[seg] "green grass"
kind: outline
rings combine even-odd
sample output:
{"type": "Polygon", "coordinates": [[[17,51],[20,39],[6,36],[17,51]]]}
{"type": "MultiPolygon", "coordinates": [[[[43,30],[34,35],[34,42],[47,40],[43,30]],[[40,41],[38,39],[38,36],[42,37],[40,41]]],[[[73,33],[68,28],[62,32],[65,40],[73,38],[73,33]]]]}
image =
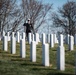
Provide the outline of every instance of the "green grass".
{"type": "Polygon", "coordinates": [[[50,60],[50,66],[48,67],[44,67],[42,64],[42,46],[40,42],[37,46],[37,59],[36,63],[31,62],[30,59],[30,46],[27,42],[26,45],[26,58],[21,58],[20,55],[20,45],[18,42],[16,46],[17,47],[16,50],[17,51],[15,55],[14,53],[14,55],[10,53],[10,41],[8,44],[9,48],[8,46],[8,50],[6,53],[2,48],[2,43],[0,40],[0,75],[71,75],[69,74],[74,75],[75,71],[75,56],[74,58],[75,52],[76,46],[75,46],[73,51],[69,51],[68,48],[68,46],[67,45],[63,45],[65,46],[65,64],[66,62],[65,67],[65,71],[61,71],[57,70],[56,63],[56,57],[57,53],[56,55],[58,45],[56,43],[54,48],[49,48],[50,60]]]}

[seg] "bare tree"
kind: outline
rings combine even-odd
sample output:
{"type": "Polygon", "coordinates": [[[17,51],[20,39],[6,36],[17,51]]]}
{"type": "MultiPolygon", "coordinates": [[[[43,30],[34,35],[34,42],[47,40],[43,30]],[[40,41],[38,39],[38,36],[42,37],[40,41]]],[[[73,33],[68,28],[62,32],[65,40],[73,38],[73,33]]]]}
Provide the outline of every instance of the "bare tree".
{"type": "Polygon", "coordinates": [[[24,21],[25,21],[29,18],[30,18],[32,23],[33,23],[35,31],[37,31],[39,27],[45,23],[46,23],[47,19],[46,20],[47,15],[50,11],[52,7],[52,4],[48,5],[50,4],[42,4],[42,2],[35,0],[22,0],[22,6],[21,4],[22,8],[22,11],[24,15],[24,21]]]}
{"type": "Polygon", "coordinates": [[[46,22],[46,17],[49,12],[51,9],[52,5],[47,4],[45,5],[40,2],[41,1],[33,0],[21,0],[22,2],[21,6],[18,6],[16,2],[18,0],[0,0],[0,31],[2,35],[4,29],[7,33],[9,30],[11,34],[11,32],[16,32],[24,28],[22,28],[23,21],[28,20],[26,19],[30,18],[32,23],[33,23],[34,26],[36,31],[37,31],[40,26],[44,23],[46,22]]]}
{"type": "Polygon", "coordinates": [[[15,32],[21,29],[20,28],[19,26],[23,18],[22,14],[20,9],[16,3],[17,0],[0,0],[0,31],[2,35],[4,29],[6,32],[9,31],[11,31],[9,32],[15,31],[15,32]]]}
{"type": "Polygon", "coordinates": [[[13,5],[15,2],[15,0],[11,1],[13,0],[0,0],[0,29],[1,33],[2,33],[5,27],[8,23],[8,20],[7,20],[10,13],[12,9],[13,5]]]}
{"type": "Polygon", "coordinates": [[[67,34],[74,35],[76,32],[76,2],[72,1],[67,1],[67,3],[66,3],[62,6],[63,7],[58,9],[58,15],[57,13],[53,13],[52,16],[53,23],[54,27],[59,27],[63,28],[65,33],[67,34]]]}

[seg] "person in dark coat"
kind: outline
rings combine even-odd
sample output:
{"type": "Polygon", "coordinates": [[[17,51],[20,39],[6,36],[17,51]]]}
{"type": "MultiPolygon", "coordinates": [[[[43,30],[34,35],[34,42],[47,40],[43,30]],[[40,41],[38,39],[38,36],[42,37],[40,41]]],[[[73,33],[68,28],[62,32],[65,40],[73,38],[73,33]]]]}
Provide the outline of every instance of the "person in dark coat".
{"type": "Polygon", "coordinates": [[[34,31],[34,28],[31,22],[30,23],[30,19],[28,19],[28,22],[23,24],[23,25],[25,28],[26,37],[28,37],[28,34],[34,31]]]}

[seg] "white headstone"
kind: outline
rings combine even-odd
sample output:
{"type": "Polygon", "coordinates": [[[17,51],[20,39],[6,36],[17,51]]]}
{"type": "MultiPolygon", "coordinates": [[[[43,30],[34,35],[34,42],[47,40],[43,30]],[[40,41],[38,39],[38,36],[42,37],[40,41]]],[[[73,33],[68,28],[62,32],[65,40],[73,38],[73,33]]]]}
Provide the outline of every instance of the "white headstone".
{"type": "Polygon", "coordinates": [[[63,46],[63,35],[61,33],[59,36],[59,46],[63,46]]]}
{"type": "Polygon", "coordinates": [[[57,69],[63,71],[65,70],[65,55],[64,46],[59,46],[57,50],[57,69]]]}
{"type": "Polygon", "coordinates": [[[73,36],[69,36],[69,50],[71,50],[69,51],[74,50],[74,37],[73,36]]]}
{"type": "Polygon", "coordinates": [[[7,34],[7,40],[10,41],[10,35],[8,31],[7,34]]]}
{"type": "Polygon", "coordinates": [[[45,66],[49,66],[49,45],[47,44],[43,44],[42,47],[42,64],[45,66]]]}
{"type": "Polygon", "coordinates": [[[15,33],[13,32],[12,31],[12,36],[10,37],[15,37],[15,33]]]}
{"type": "Polygon", "coordinates": [[[31,37],[31,33],[29,33],[28,38],[28,42],[30,45],[32,40],[31,37]]]}
{"type": "Polygon", "coordinates": [[[54,44],[58,43],[58,40],[56,34],[52,34],[54,35],[54,44]]]}
{"type": "Polygon", "coordinates": [[[5,36],[5,32],[4,30],[2,35],[5,36]]]}
{"type": "Polygon", "coordinates": [[[47,43],[50,43],[50,34],[47,34],[47,43]]]}
{"type": "Polygon", "coordinates": [[[38,44],[39,40],[39,34],[37,33],[36,32],[34,38],[36,42],[36,44],[38,44]]]}
{"type": "Polygon", "coordinates": [[[26,49],[24,48],[26,48],[25,44],[25,40],[23,39],[21,39],[20,42],[20,56],[23,58],[27,57],[26,56],[26,49]]]}
{"type": "Polygon", "coordinates": [[[24,31],[22,34],[22,39],[25,39],[26,36],[24,31]]]}
{"type": "Polygon", "coordinates": [[[8,45],[7,36],[3,36],[3,50],[6,51],[8,50],[8,45]]]}
{"type": "Polygon", "coordinates": [[[11,53],[14,54],[16,53],[16,38],[15,37],[11,37],[11,53]]]}
{"type": "Polygon", "coordinates": [[[34,41],[31,42],[30,53],[30,59],[32,62],[36,62],[36,42],[34,41]]]}
{"type": "Polygon", "coordinates": [[[21,33],[17,32],[17,38],[16,39],[19,44],[20,41],[20,34],[21,33]]]}
{"type": "Polygon", "coordinates": [[[46,41],[45,34],[46,33],[43,33],[42,36],[42,44],[45,44],[45,39],[46,41]]]}
{"type": "Polygon", "coordinates": [[[66,44],[69,44],[69,36],[71,35],[67,34],[66,37],[66,41],[65,39],[66,44]]]}
{"type": "Polygon", "coordinates": [[[50,46],[51,48],[54,47],[54,41],[53,34],[51,34],[50,37],[50,46]]]}

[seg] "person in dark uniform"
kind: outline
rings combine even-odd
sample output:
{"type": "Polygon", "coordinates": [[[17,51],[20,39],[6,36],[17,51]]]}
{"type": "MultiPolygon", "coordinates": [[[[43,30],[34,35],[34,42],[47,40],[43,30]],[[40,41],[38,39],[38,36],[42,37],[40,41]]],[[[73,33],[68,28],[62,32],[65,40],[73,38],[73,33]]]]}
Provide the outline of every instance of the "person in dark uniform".
{"type": "Polygon", "coordinates": [[[23,24],[23,25],[25,28],[26,37],[28,37],[28,34],[34,31],[34,28],[31,22],[30,23],[30,19],[28,19],[28,22],[23,24]]]}

